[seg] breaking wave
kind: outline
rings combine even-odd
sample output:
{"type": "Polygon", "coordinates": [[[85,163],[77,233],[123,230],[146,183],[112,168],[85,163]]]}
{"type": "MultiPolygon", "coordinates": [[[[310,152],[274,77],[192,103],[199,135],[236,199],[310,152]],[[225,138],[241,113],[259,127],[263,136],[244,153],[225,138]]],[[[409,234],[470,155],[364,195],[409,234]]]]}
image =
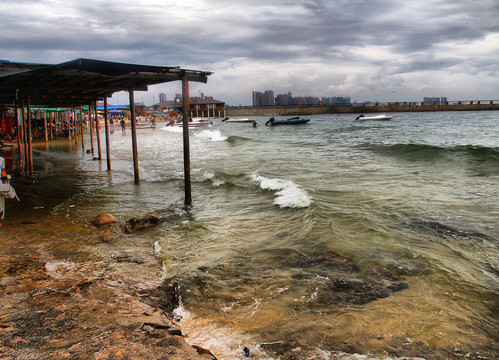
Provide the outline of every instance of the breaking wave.
{"type": "Polygon", "coordinates": [[[282,208],[288,207],[295,208],[303,208],[311,206],[311,200],[306,191],[302,189],[296,184],[288,180],[267,178],[260,175],[257,171],[251,175],[253,181],[259,184],[260,188],[264,190],[275,191],[275,197],[274,203],[282,208]]]}
{"type": "Polygon", "coordinates": [[[213,141],[224,141],[228,139],[228,137],[224,135],[223,136],[219,130],[204,130],[202,131],[193,135],[198,138],[207,139],[213,141]]]}

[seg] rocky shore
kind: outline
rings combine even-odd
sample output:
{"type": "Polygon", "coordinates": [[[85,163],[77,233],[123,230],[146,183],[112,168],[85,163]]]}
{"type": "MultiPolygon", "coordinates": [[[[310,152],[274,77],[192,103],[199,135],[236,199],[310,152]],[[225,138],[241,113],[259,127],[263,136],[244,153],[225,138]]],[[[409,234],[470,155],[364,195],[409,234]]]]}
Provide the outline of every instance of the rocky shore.
{"type": "Polygon", "coordinates": [[[104,255],[91,251],[92,247],[110,239],[108,234],[100,232],[90,226],[82,229],[75,225],[73,229],[64,228],[64,232],[47,231],[43,221],[36,224],[20,224],[0,227],[0,329],[1,336],[0,353],[2,359],[209,359],[216,359],[210,351],[189,343],[173,319],[170,312],[177,302],[175,287],[163,283],[159,264],[152,253],[131,254],[125,250],[104,255]],[[144,277],[138,279],[134,268],[139,266],[144,277]],[[87,232],[82,238],[81,232],[87,232]]]}

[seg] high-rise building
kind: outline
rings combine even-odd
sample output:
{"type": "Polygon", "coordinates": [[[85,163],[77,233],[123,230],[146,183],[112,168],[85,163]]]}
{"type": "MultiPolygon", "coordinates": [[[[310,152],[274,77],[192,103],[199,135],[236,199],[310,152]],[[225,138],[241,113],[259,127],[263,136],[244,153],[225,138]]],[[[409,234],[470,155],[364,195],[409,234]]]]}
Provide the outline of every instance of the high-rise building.
{"type": "Polygon", "coordinates": [[[263,95],[263,105],[266,106],[273,106],[275,105],[274,92],[271,90],[266,90],[263,95]]]}
{"type": "Polygon", "coordinates": [[[331,103],[334,104],[350,104],[351,102],[351,101],[350,97],[336,96],[331,98],[331,103]]]}
{"type": "Polygon", "coordinates": [[[423,100],[423,104],[426,105],[434,105],[432,104],[441,105],[446,105],[448,101],[447,98],[448,97],[424,97],[423,100]]]}
{"type": "Polygon", "coordinates": [[[262,106],[263,104],[263,93],[262,93],[258,91],[253,91],[252,94],[253,106],[255,107],[262,106]]]}
{"type": "Polygon", "coordinates": [[[167,99],[166,94],[162,92],[160,92],[159,96],[159,100],[160,104],[161,102],[165,102],[167,99]]]}
{"type": "Polygon", "coordinates": [[[276,96],[276,100],[275,105],[282,106],[287,106],[289,102],[288,98],[288,94],[280,94],[276,96]]]}

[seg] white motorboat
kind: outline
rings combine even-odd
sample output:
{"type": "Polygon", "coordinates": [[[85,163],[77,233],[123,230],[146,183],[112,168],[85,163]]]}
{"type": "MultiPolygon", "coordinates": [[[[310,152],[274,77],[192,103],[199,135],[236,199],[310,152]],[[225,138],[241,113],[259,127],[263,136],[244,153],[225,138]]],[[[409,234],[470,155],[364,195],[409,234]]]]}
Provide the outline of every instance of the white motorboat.
{"type": "MultiPolygon", "coordinates": [[[[189,127],[197,127],[210,126],[214,123],[208,119],[202,118],[193,118],[188,124],[189,127]]],[[[166,124],[166,126],[183,126],[183,124],[182,120],[180,120],[176,122],[172,121],[172,122],[166,124]]]]}
{"type": "Polygon", "coordinates": [[[385,121],[390,120],[394,117],[392,116],[388,116],[385,114],[370,116],[366,116],[362,114],[355,119],[356,120],[372,120],[385,121]]]}
{"type": "Polygon", "coordinates": [[[232,118],[226,117],[226,118],[222,120],[222,122],[233,123],[253,123],[255,120],[247,118],[242,117],[238,117],[232,118]]]}

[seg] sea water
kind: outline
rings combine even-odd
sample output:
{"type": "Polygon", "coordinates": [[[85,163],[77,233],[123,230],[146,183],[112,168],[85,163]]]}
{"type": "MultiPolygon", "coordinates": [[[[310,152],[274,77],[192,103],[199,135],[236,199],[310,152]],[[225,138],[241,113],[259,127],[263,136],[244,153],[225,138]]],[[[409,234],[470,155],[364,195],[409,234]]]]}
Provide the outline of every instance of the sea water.
{"type": "MultiPolygon", "coordinates": [[[[391,121],[355,121],[355,115],[315,115],[307,125],[264,127],[267,118],[255,117],[259,125],[225,123],[216,118],[212,127],[190,130],[193,209],[188,212],[183,209],[183,149],[181,128],[158,127],[138,130],[140,185],[134,185],[130,135],[111,134],[112,172],[106,172],[106,162],[95,161],[77,146],[50,144],[34,148],[36,191],[25,198],[24,205],[34,209],[28,214],[9,204],[14,217],[27,216],[36,221],[37,216],[62,217],[86,224],[95,214],[105,212],[124,219],[155,213],[167,220],[158,227],[126,237],[132,250],[134,237],[150,239],[165,277],[178,284],[182,305],[176,312],[188,341],[210,349],[219,359],[239,359],[248,355],[256,359],[402,358],[494,357],[497,353],[499,210],[499,112],[467,112],[394,113],[391,121]]],[[[33,186],[26,183],[19,185],[18,195],[33,186]]]]}

